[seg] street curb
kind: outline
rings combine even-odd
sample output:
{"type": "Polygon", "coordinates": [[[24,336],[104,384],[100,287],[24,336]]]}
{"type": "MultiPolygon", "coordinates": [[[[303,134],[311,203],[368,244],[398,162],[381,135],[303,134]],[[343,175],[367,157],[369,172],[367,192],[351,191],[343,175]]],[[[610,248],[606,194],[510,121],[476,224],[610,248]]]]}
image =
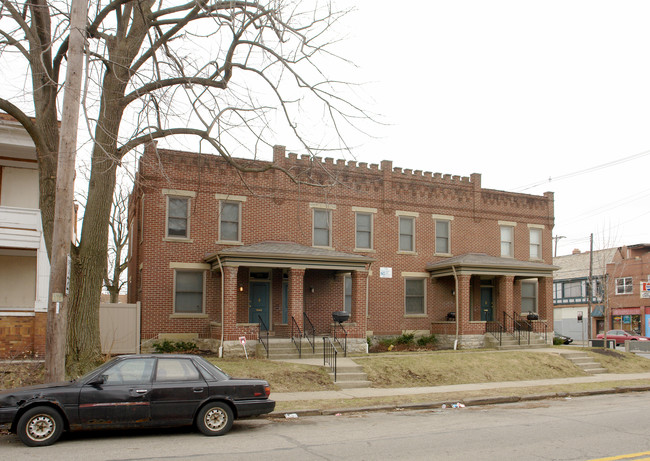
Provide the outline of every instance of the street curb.
{"type": "Polygon", "coordinates": [[[483,406],[530,401],[534,401],[563,398],[572,398],[599,395],[634,392],[650,392],[650,385],[646,386],[630,386],[609,388],[597,390],[577,391],[542,394],[535,394],[520,396],[509,395],[481,398],[470,398],[450,401],[449,400],[398,405],[384,405],[335,409],[316,409],[274,412],[263,416],[270,419],[285,419],[309,416],[327,416],[357,413],[436,409],[453,409],[452,405],[460,403],[466,406],[483,406]]]}

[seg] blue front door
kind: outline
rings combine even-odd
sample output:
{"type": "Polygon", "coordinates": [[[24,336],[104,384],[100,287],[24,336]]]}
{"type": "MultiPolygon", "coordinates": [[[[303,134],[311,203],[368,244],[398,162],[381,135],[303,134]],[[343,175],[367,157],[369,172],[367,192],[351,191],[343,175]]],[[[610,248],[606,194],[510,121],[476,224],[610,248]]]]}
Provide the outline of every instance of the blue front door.
{"type": "Polygon", "coordinates": [[[493,294],[492,287],[481,287],[481,321],[493,321],[493,294]]]}
{"type": "Polygon", "coordinates": [[[261,318],[266,328],[270,328],[269,315],[269,284],[266,282],[250,282],[249,299],[249,323],[259,323],[259,318],[261,318]]]}

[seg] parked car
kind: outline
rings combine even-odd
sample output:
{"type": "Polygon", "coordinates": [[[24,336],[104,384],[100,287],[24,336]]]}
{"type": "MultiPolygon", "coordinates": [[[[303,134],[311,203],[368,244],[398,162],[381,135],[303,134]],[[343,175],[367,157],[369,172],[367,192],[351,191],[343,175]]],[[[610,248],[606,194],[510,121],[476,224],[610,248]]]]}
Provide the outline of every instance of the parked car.
{"type": "Polygon", "coordinates": [[[269,399],[270,387],[265,380],[233,378],[200,356],[188,355],[122,355],[74,381],[11,389],[0,392],[0,424],[7,426],[28,446],[46,446],[56,442],[64,430],[78,430],[116,428],[151,427],[195,425],[203,434],[211,436],[223,435],[231,429],[234,419],[265,414],[274,411],[275,402],[269,399]]]}
{"type": "Polygon", "coordinates": [[[559,342],[560,340],[562,344],[567,345],[572,343],[573,339],[567,336],[554,332],[554,339],[556,339],[555,343],[559,342]]]}
{"type": "MultiPolygon", "coordinates": [[[[615,340],[617,346],[624,344],[624,342],[629,340],[636,341],[634,340],[642,341],[646,341],[650,340],[646,337],[637,335],[634,335],[623,330],[609,330],[606,335],[608,340],[615,340]]],[[[605,338],[603,333],[597,335],[597,339],[601,339],[605,338]]]]}

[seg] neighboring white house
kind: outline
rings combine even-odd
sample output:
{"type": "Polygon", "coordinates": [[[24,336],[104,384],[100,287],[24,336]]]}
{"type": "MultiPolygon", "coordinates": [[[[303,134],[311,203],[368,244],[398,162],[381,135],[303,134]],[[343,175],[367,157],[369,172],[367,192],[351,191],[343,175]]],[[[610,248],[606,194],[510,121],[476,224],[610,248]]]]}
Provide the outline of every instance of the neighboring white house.
{"type": "Polygon", "coordinates": [[[34,144],[22,126],[5,114],[0,114],[0,358],[27,352],[43,354],[45,345],[45,331],[49,277],[49,263],[44,241],[39,206],[39,190],[38,165],[34,144]]]}

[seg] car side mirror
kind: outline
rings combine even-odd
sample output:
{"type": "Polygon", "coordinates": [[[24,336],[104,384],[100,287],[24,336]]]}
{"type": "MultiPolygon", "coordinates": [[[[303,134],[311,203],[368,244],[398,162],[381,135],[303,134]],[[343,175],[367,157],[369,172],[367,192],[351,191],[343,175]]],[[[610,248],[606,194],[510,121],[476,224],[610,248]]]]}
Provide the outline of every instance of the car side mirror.
{"type": "Polygon", "coordinates": [[[94,387],[98,387],[102,385],[106,382],[106,375],[99,375],[89,382],[88,384],[94,386],[94,387]]]}

